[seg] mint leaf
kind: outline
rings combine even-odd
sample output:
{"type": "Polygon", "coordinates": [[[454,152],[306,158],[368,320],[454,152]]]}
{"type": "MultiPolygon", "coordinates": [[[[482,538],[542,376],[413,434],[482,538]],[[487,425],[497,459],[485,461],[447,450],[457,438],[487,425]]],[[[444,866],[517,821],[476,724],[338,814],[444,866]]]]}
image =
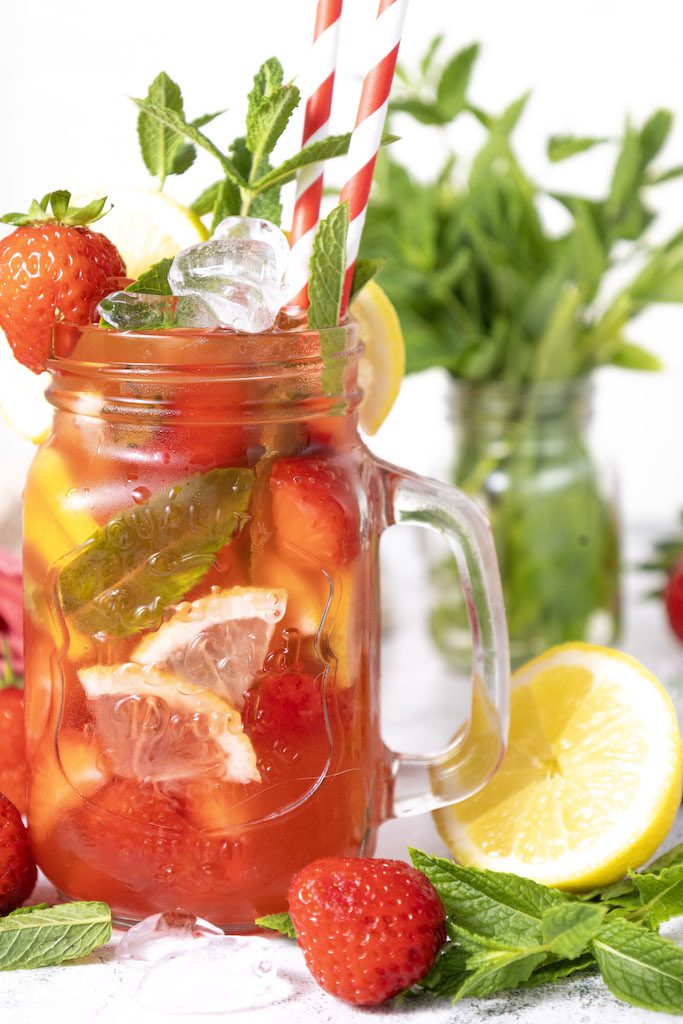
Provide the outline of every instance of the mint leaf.
{"type": "Polygon", "coordinates": [[[623,368],[648,372],[655,372],[663,369],[663,364],[659,358],[640,346],[623,340],[615,349],[611,361],[613,365],[623,368]]]}
{"type": "Polygon", "coordinates": [[[63,561],[58,583],[60,601],[64,614],[88,635],[126,636],[160,625],[165,607],[180,600],[212,567],[215,554],[240,530],[249,502],[255,474],[250,469],[215,469],[158,492],[142,505],[122,511],[63,561]]]}
{"type": "Polygon", "coordinates": [[[44,904],[36,907],[22,908],[0,919],[0,970],[27,969],[51,966],[70,960],[81,958],[108,941],[111,935],[111,912],[106,904],[99,902],[76,902],[46,908],[44,904]]]}
{"type": "Polygon", "coordinates": [[[479,997],[491,995],[496,992],[517,987],[528,980],[534,971],[546,958],[545,952],[527,952],[511,950],[492,950],[475,954],[468,958],[467,963],[468,973],[453,998],[454,1002],[466,997],[479,997]]]}
{"type": "Polygon", "coordinates": [[[591,940],[600,928],[607,912],[606,906],[576,902],[569,902],[552,907],[545,911],[542,920],[542,934],[544,942],[553,953],[565,959],[573,960],[585,953],[591,940]]]}
{"type": "Polygon", "coordinates": [[[220,180],[207,187],[190,205],[191,210],[199,217],[204,216],[212,212],[215,206],[218,192],[224,181],[220,180]]]}
{"type": "Polygon", "coordinates": [[[630,876],[640,898],[641,906],[633,915],[646,920],[652,928],[656,928],[662,923],[674,917],[683,915],[683,864],[678,863],[654,873],[635,873],[630,876]]]}
{"type": "MultiPolygon", "coordinates": [[[[183,134],[176,129],[162,124],[145,110],[141,110],[138,116],[138,135],[143,160],[151,175],[158,176],[162,187],[167,175],[183,173],[194,161],[196,154],[195,148],[185,143],[183,134]]],[[[150,85],[146,100],[157,106],[175,112],[180,118],[184,117],[183,101],[180,87],[163,70],[150,85]]]]}
{"type": "Polygon", "coordinates": [[[126,291],[144,294],[171,295],[172,291],[168,281],[168,275],[172,262],[172,258],[164,258],[153,265],[147,270],[134,282],[126,287],[126,291]]]}
{"type": "Polygon", "coordinates": [[[355,266],[350,296],[351,301],[364,288],[366,284],[380,272],[385,263],[385,259],[369,259],[358,259],[355,266]]]}
{"type": "Polygon", "coordinates": [[[445,121],[451,121],[466,105],[466,95],[473,67],[479,52],[479,44],[473,44],[458,53],[446,64],[437,87],[436,103],[439,111],[445,121]]]}
{"type": "Polygon", "coordinates": [[[289,913],[285,912],[264,916],[256,919],[255,923],[257,926],[276,931],[292,939],[296,940],[297,936],[289,913]]]}
{"type": "Polygon", "coordinates": [[[547,155],[551,162],[559,162],[603,144],[610,140],[603,137],[582,137],[558,134],[550,137],[547,144],[547,155]]]}
{"type": "Polygon", "coordinates": [[[620,999],[635,1006],[677,1014],[681,1013],[683,1006],[683,949],[654,933],[622,919],[611,919],[605,924],[592,943],[592,950],[604,981],[612,993],[620,999]]]}
{"type": "Polygon", "coordinates": [[[206,150],[220,163],[225,175],[238,185],[242,186],[246,184],[230,159],[225,155],[197,128],[186,121],[182,115],[175,111],[159,105],[153,101],[133,98],[133,102],[137,105],[140,110],[148,114],[162,125],[173,130],[186,138],[195,145],[206,150]]]}
{"type": "Polygon", "coordinates": [[[284,73],[282,65],[276,57],[271,57],[262,64],[254,77],[252,89],[248,95],[248,112],[247,117],[253,117],[263,99],[269,97],[275,93],[282,84],[284,77],[284,73]]]}
{"type": "Polygon", "coordinates": [[[683,865],[683,843],[679,843],[657,858],[644,868],[643,871],[649,874],[656,873],[666,868],[678,865],[683,865]]]}
{"type": "Polygon", "coordinates": [[[293,112],[300,102],[300,90],[292,84],[279,88],[274,95],[266,95],[248,115],[247,124],[246,144],[253,156],[253,178],[258,177],[265,160],[272,152],[285,129],[293,112]]]}
{"type": "Polygon", "coordinates": [[[315,330],[338,325],[344,286],[346,263],[346,245],[349,223],[349,210],[348,203],[344,202],[333,209],[329,215],[320,221],[314,239],[310,265],[309,298],[309,326],[315,330]]]}
{"type": "Polygon", "coordinates": [[[294,179],[297,170],[302,167],[347,154],[350,141],[350,132],[342,135],[332,135],[311,144],[301,150],[294,156],[282,162],[279,166],[264,173],[253,181],[250,186],[253,191],[262,191],[276,185],[281,186],[294,179]]]}
{"type": "Polygon", "coordinates": [[[569,961],[565,960],[550,961],[534,970],[531,976],[518,987],[524,988],[531,988],[561,980],[577,972],[595,968],[595,959],[591,953],[587,953],[577,959],[569,961]]]}
{"type": "Polygon", "coordinates": [[[216,191],[212,209],[211,232],[213,233],[221,222],[227,217],[239,215],[241,206],[241,195],[239,189],[233,182],[226,178],[219,185],[216,191]]]}
{"type": "Polygon", "coordinates": [[[552,907],[563,904],[572,898],[565,894],[527,879],[510,874],[463,867],[443,858],[434,857],[412,848],[410,854],[414,866],[425,874],[434,886],[448,913],[463,927],[472,932],[488,936],[508,945],[527,946],[539,944],[543,941],[541,924],[545,912],[552,907]]]}

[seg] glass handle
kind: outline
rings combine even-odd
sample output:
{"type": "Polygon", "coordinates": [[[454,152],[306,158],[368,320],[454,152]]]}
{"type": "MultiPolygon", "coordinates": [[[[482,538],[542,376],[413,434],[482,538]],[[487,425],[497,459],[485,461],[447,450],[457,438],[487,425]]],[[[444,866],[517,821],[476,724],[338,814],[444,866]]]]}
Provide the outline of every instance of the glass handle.
{"type": "Polygon", "coordinates": [[[507,740],[509,712],[509,644],[502,588],[493,538],[485,515],[473,500],[454,487],[382,464],[386,502],[386,525],[412,524],[436,531],[448,540],[457,563],[470,622],[472,641],[472,680],[469,718],[457,731],[446,749],[434,754],[413,754],[389,752],[390,789],[387,817],[408,816],[445,806],[463,799],[477,791],[491,778],[502,758],[507,740]]]}

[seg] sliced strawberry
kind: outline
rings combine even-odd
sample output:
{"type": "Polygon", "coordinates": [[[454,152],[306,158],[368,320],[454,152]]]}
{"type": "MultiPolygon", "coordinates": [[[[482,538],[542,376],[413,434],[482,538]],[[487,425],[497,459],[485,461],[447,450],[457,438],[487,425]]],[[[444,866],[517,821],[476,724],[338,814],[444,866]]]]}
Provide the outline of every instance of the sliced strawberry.
{"type": "Polygon", "coordinates": [[[272,498],[273,520],[280,548],[301,547],[324,566],[336,567],[347,563],[357,554],[359,546],[359,518],[358,503],[350,480],[336,461],[318,456],[300,456],[279,460],[273,467],[269,484],[272,498]]]}

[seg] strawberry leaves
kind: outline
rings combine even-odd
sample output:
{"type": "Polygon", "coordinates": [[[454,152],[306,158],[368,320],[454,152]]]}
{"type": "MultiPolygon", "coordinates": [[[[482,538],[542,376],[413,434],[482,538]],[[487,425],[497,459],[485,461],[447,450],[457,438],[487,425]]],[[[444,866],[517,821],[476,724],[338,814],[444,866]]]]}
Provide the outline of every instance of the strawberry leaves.
{"type": "Polygon", "coordinates": [[[0,222],[18,226],[24,226],[32,224],[58,224],[68,227],[86,226],[102,218],[109,211],[104,209],[108,197],[97,198],[83,207],[76,207],[71,204],[71,193],[66,190],[56,190],[45,194],[41,200],[33,200],[27,213],[11,212],[0,217],[0,222]]]}

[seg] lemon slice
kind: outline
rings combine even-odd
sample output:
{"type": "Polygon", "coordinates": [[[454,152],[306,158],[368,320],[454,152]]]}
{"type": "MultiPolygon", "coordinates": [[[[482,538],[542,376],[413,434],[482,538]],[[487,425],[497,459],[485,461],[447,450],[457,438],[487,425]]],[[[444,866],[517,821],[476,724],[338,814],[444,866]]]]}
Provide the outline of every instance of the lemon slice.
{"type": "Polygon", "coordinates": [[[154,665],[210,690],[228,700],[236,707],[241,707],[246,693],[262,670],[276,624],[283,619],[287,603],[287,592],[281,588],[237,587],[230,590],[219,590],[205,597],[179,605],[173,615],[154,633],[144,638],[131,654],[131,660],[144,665],[154,665]]]}
{"type": "Polygon", "coordinates": [[[51,426],[53,411],[45,396],[45,391],[49,382],[49,375],[45,373],[37,375],[16,360],[4,334],[0,330],[0,416],[12,430],[36,444],[40,443],[47,435],[51,426]]]}
{"type": "Polygon", "coordinates": [[[162,259],[174,257],[181,249],[207,239],[208,233],[204,225],[194,212],[162,192],[117,186],[93,192],[74,200],[79,205],[106,194],[112,208],[97,226],[117,247],[126,265],[128,276],[135,279],[152,265],[162,259]]]}
{"type": "Polygon", "coordinates": [[[88,697],[93,703],[97,733],[118,774],[147,780],[166,781],[210,774],[224,768],[224,777],[235,782],[260,781],[253,745],[243,731],[241,715],[234,707],[211,691],[153,667],[128,663],[116,666],[97,665],[80,670],[79,677],[88,697]],[[101,698],[113,698],[113,702],[102,702],[101,698]]]}
{"type": "Polygon", "coordinates": [[[376,282],[371,280],[356,296],[350,306],[351,315],[358,321],[361,339],[366,347],[359,366],[359,383],[365,393],[359,409],[359,419],[362,429],[369,434],[376,434],[396,401],[405,372],[405,351],[403,335],[396,310],[386,294],[376,282]]]}
{"type": "Polygon", "coordinates": [[[674,704],[660,683],[637,660],[613,650],[582,644],[569,644],[554,648],[517,671],[513,678],[510,746],[497,773],[484,789],[462,803],[434,812],[438,830],[457,859],[467,865],[519,874],[548,885],[577,890],[612,883],[647,860],[669,832],[681,799],[681,741],[674,704]]]}

